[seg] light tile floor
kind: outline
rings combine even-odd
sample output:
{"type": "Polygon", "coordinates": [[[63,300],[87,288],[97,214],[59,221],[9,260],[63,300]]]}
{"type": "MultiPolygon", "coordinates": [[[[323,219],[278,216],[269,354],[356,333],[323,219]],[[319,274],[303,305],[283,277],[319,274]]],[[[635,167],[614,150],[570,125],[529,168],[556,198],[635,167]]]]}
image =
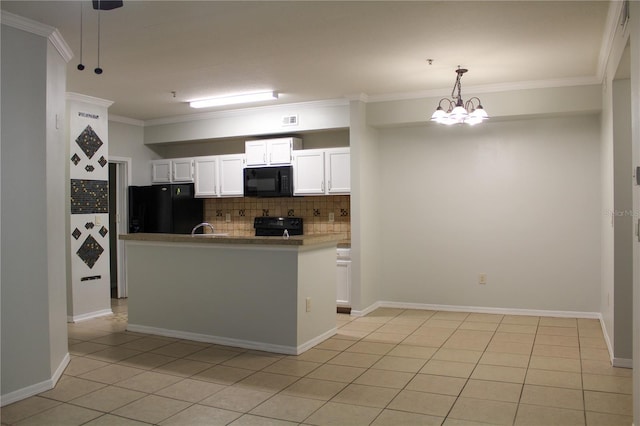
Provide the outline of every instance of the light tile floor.
{"type": "Polygon", "coordinates": [[[126,301],[114,301],[114,315],[68,326],[71,361],[55,389],[2,408],[1,425],[216,425],[474,425],[478,424],[521,425],[628,425],[632,424],[632,370],[611,367],[599,322],[594,320],[394,309],[382,308],[361,319],[337,314],[338,334],[299,356],[286,356],[183,340],[126,332],[126,301]]]}

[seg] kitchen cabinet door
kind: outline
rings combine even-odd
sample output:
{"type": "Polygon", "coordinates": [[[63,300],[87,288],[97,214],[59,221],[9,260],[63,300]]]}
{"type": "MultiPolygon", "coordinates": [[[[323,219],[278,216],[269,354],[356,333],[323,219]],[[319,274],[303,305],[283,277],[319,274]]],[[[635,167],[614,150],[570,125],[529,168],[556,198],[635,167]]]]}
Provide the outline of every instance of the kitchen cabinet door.
{"type": "Polygon", "coordinates": [[[293,149],[292,138],[283,138],[281,139],[277,139],[269,140],[267,146],[267,151],[269,158],[269,164],[274,165],[292,164],[292,151],[293,149]]]}
{"type": "Polygon", "coordinates": [[[324,172],[324,150],[300,150],[295,152],[294,157],[294,165],[293,169],[294,175],[294,195],[321,195],[325,193],[324,172]]]}
{"type": "Polygon", "coordinates": [[[245,156],[241,154],[237,155],[223,155],[218,157],[220,184],[220,196],[225,197],[242,197],[244,193],[243,171],[245,160],[245,156]]]}
{"type": "Polygon", "coordinates": [[[326,180],[327,192],[329,194],[350,194],[350,148],[336,148],[326,150],[325,156],[326,166],[325,176],[326,180]]]}
{"type": "Polygon", "coordinates": [[[172,165],[171,160],[152,160],[151,163],[151,175],[152,173],[151,182],[154,183],[171,183],[171,173],[172,165]]]}
{"type": "Polygon", "coordinates": [[[337,260],[337,296],[336,301],[338,306],[345,307],[350,307],[351,305],[350,299],[351,289],[351,260],[337,260]]]}
{"type": "Polygon", "coordinates": [[[298,138],[286,137],[288,138],[282,138],[258,140],[245,142],[246,165],[251,167],[255,166],[278,165],[287,165],[293,162],[292,153],[296,150],[301,149],[302,145],[302,140],[298,138]]]}
{"type": "Polygon", "coordinates": [[[194,160],[191,158],[180,158],[176,159],[171,159],[173,169],[172,182],[176,183],[189,182],[194,182],[194,160]]]}
{"type": "Polygon", "coordinates": [[[198,157],[194,160],[195,166],[195,198],[212,198],[218,196],[218,158],[215,156],[210,156],[206,157],[198,157]]]}
{"type": "Polygon", "coordinates": [[[245,141],[245,146],[246,166],[262,166],[267,165],[267,144],[266,140],[259,140],[255,141],[245,141]]]}

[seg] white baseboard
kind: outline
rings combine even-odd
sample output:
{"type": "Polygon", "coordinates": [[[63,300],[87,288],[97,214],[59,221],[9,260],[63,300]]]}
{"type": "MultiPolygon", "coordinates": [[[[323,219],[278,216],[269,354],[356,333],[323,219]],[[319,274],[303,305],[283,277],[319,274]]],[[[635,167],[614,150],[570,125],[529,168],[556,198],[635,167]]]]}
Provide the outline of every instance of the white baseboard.
{"type": "Polygon", "coordinates": [[[336,334],[338,328],[334,328],[298,346],[289,346],[253,341],[196,333],[132,324],[128,324],[127,329],[129,331],[182,339],[242,348],[290,355],[298,355],[336,334]]]}
{"type": "Polygon", "coordinates": [[[104,310],[96,311],[84,314],[72,316],[67,316],[67,321],[72,323],[84,321],[104,316],[113,314],[113,311],[110,309],[106,309],[104,310]]]}
{"type": "Polygon", "coordinates": [[[613,367],[627,368],[632,369],[633,367],[633,359],[617,358],[614,357],[612,363],[613,367]]]}
{"type": "Polygon", "coordinates": [[[70,361],[70,355],[67,353],[56,370],[51,378],[46,380],[9,393],[8,394],[0,395],[0,407],[22,400],[54,388],[70,361]]]}
{"type": "Polygon", "coordinates": [[[380,307],[382,307],[380,302],[379,301],[360,311],[352,309],[350,315],[353,316],[359,317],[364,316],[372,312],[380,307]]]}
{"type": "Polygon", "coordinates": [[[510,315],[518,315],[556,317],[585,318],[588,319],[601,319],[600,313],[596,312],[566,311],[539,310],[525,309],[505,308],[485,307],[450,305],[428,304],[411,303],[384,301],[379,301],[360,311],[351,310],[351,315],[356,316],[363,316],[373,311],[378,308],[388,308],[411,309],[441,311],[465,312],[510,315]]]}
{"type": "Polygon", "coordinates": [[[607,348],[609,355],[610,362],[613,364],[614,356],[613,348],[610,337],[608,334],[604,320],[603,316],[601,314],[599,318],[600,322],[601,328],[607,348]]]}
{"type": "Polygon", "coordinates": [[[300,345],[297,346],[296,351],[297,351],[295,355],[299,355],[317,345],[321,343],[331,337],[337,333],[337,327],[334,328],[300,345]]]}

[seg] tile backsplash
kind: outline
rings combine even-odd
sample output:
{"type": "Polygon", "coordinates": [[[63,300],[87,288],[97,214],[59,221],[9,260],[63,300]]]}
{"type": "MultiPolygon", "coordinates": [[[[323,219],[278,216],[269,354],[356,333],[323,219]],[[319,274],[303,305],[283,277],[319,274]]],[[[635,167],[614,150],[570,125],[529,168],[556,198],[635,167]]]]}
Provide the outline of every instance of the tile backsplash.
{"type": "Polygon", "coordinates": [[[205,199],[204,206],[204,219],[214,226],[215,232],[228,233],[233,236],[251,236],[255,234],[253,227],[254,218],[258,216],[283,217],[301,217],[304,221],[304,235],[339,232],[346,233],[349,240],[351,236],[350,215],[350,195],[338,195],[336,196],[300,197],[284,198],[225,198],[205,199]],[[329,216],[332,212],[334,216],[334,222],[329,222],[329,216]],[[228,213],[230,217],[230,222],[225,221],[228,213]]]}

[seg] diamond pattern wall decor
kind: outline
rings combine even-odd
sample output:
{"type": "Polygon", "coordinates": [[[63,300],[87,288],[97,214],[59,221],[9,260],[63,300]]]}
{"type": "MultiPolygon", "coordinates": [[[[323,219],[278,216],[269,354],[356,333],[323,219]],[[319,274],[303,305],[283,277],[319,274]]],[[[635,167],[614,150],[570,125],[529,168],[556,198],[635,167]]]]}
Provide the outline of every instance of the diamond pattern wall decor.
{"type": "Polygon", "coordinates": [[[83,261],[89,268],[94,268],[93,267],[100,257],[104,250],[102,246],[90,235],[89,235],[82,244],[76,253],[83,261]]]}
{"type": "Polygon", "coordinates": [[[71,162],[72,161],[76,167],[81,160],[81,159],[75,152],[74,154],[71,158],[71,162]]]}
{"type": "Polygon", "coordinates": [[[101,167],[103,167],[109,162],[105,159],[104,155],[103,157],[102,155],[98,161],[98,163],[99,163],[101,167]]]}
{"type": "Polygon", "coordinates": [[[72,233],[72,237],[73,235],[74,239],[78,240],[78,239],[82,234],[82,232],[77,228],[76,227],[72,233]]]}
{"type": "Polygon", "coordinates": [[[87,165],[85,168],[86,171],[89,172],[93,172],[95,169],[93,165],[87,165]]]}
{"type": "Polygon", "coordinates": [[[91,127],[89,124],[80,134],[76,139],[76,142],[90,160],[94,154],[98,151],[103,144],[102,140],[100,138],[91,127]]]}
{"type": "Polygon", "coordinates": [[[102,226],[100,230],[98,231],[101,236],[104,237],[105,237],[108,232],[107,228],[103,226],[102,226]]]}

